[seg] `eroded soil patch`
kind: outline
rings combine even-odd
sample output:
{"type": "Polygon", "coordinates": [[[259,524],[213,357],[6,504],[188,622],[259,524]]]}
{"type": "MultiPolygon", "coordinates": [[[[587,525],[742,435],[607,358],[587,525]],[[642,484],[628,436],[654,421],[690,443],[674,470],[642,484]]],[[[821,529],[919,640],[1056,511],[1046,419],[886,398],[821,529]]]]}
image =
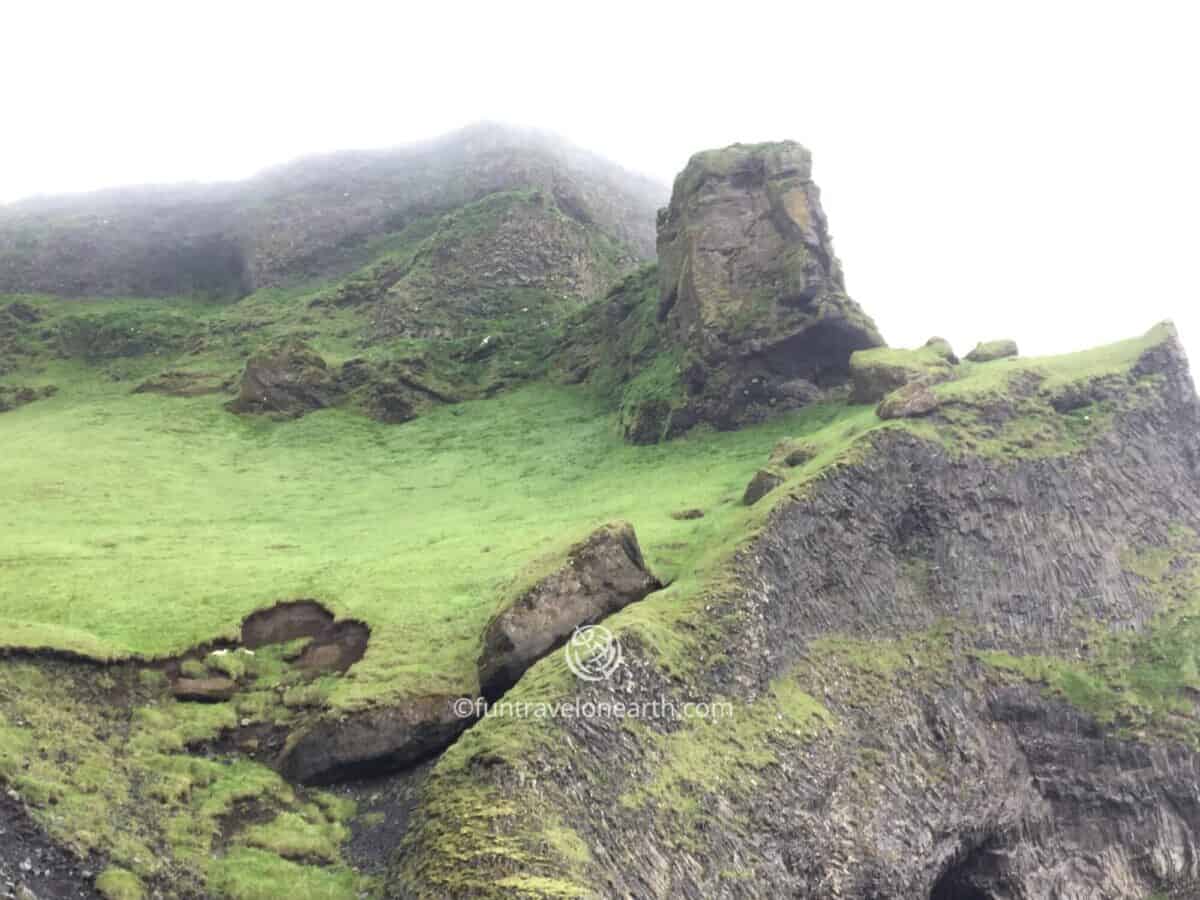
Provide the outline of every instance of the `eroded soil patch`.
{"type": "Polygon", "coordinates": [[[8,788],[0,788],[0,897],[25,897],[23,890],[42,900],[59,900],[63,898],[100,898],[91,883],[102,867],[98,859],[82,860],[53,841],[29,815],[21,801],[8,788]]]}

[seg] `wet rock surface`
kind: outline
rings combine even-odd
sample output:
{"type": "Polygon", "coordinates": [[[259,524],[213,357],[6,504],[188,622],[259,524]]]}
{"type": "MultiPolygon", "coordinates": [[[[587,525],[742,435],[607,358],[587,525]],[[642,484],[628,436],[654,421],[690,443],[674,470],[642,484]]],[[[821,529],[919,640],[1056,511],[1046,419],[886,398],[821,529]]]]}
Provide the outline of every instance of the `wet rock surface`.
{"type": "Polygon", "coordinates": [[[663,585],[647,570],[634,530],[628,523],[615,523],[600,529],[570,550],[564,565],[526,590],[488,624],[478,665],[481,690],[486,699],[496,699],[515,683],[530,665],[567,639],[576,628],[593,623],[641,599],[663,585]]]}

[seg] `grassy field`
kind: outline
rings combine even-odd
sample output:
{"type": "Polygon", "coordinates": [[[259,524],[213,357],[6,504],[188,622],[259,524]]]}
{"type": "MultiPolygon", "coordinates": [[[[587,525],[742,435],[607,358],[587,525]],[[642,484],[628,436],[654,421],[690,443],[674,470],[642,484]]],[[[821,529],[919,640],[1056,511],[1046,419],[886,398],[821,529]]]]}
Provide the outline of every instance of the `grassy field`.
{"type": "Polygon", "coordinates": [[[505,585],[526,563],[614,518],[634,523],[652,568],[665,580],[676,580],[713,535],[736,525],[747,513],[737,502],[747,481],[779,437],[825,422],[829,414],[796,417],[735,434],[703,434],[662,447],[630,447],[619,441],[608,415],[579,390],[540,384],[494,399],[442,409],[401,427],[377,424],[352,412],[331,410],[283,423],[233,416],[213,396],[187,399],[130,393],[123,385],[95,385],[21,408],[0,418],[0,526],[4,533],[0,572],[0,606],[10,623],[0,641],[62,647],[111,656],[165,656],[218,636],[232,636],[246,614],[285,598],[315,597],[341,616],[361,618],[374,629],[368,655],[340,689],[342,703],[400,690],[470,689],[481,633],[505,585]],[[669,513],[692,506],[708,511],[703,520],[677,521],[669,513]]]}
{"type": "MultiPolygon", "coordinates": [[[[185,398],[130,393],[135,379],[114,380],[85,362],[59,360],[44,365],[36,380],[62,386],[58,394],[0,417],[0,608],[7,619],[0,645],[57,647],[106,658],[167,656],[217,637],[233,636],[245,615],[283,599],[315,598],[341,616],[363,619],[374,630],[367,656],[335,690],[334,705],[353,706],[412,692],[472,690],[480,636],[506,586],[526,565],[616,518],[633,522],[652,568],[666,582],[690,578],[713,549],[747,533],[758,514],[738,504],[744,485],[783,436],[802,436],[834,450],[879,423],[868,407],[820,407],[735,433],[698,432],[667,444],[638,448],[621,442],[611,414],[584,390],[539,382],[498,397],[441,408],[402,426],[380,425],[351,410],[325,410],[288,423],[231,415],[219,395],[185,398]],[[670,513],[691,506],[706,510],[705,518],[680,522],[670,513]]],[[[1037,372],[1051,385],[1120,371],[1163,334],[1157,330],[1143,339],[1068,357],[963,365],[962,377],[938,390],[958,400],[1001,392],[1015,373],[1037,372]]],[[[1041,400],[1027,418],[1042,422],[1044,448],[1069,452],[1076,429],[1041,400]]],[[[164,360],[117,361],[146,373],[161,370],[164,360]]],[[[225,354],[211,352],[199,360],[219,372],[225,354]]],[[[991,439],[981,449],[1032,452],[991,439]]],[[[921,422],[915,430],[937,438],[936,429],[921,422]]],[[[817,470],[832,457],[826,454],[804,469],[817,470]]]]}

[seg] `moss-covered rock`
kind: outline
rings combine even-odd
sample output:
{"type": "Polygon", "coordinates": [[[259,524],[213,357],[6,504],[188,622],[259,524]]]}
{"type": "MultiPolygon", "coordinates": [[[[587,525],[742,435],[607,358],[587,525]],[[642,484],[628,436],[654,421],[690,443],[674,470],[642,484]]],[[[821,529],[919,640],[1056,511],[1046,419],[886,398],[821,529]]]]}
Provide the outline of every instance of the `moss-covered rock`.
{"type": "Polygon", "coordinates": [[[956,365],[960,362],[951,345],[946,339],[936,336],[929,339],[924,346],[925,349],[931,350],[940,356],[952,365],[956,365]]]}
{"type": "Polygon", "coordinates": [[[850,370],[853,387],[851,403],[877,403],[890,393],[911,382],[919,381],[929,384],[950,380],[956,375],[954,367],[937,347],[927,346],[917,350],[908,350],[881,348],[856,352],[850,359],[850,370]]]}
{"type": "Polygon", "coordinates": [[[515,683],[530,665],[581,627],[592,624],[661,588],[661,584],[647,569],[632,526],[621,521],[604,527],[569,549],[557,568],[517,595],[489,622],[478,663],[480,688],[485,698],[496,699],[515,683]]]}
{"type": "Polygon", "coordinates": [[[940,406],[942,401],[926,382],[917,381],[907,384],[887,395],[879,404],[876,411],[880,418],[886,420],[904,418],[914,418],[930,414],[940,406]]]}
{"type": "Polygon", "coordinates": [[[781,473],[770,468],[765,468],[757,471],[747,486],[743,494],[742,503],[746,506],[752,506],[780,485],[784,483],[785,479],[781,473]]]}
{"type": "Polygon", "coordinates": [[[981,363],[1017,356],[1019,352],[1017,343],[1010,339],[1003,339],[994,341],[979,343],[966,357],[968,362],[981,363]]]}
{"type": "Polygon", "coordinates": [[[778,442],[772,450],[769,459],[769,465],[776,467],[781,466],[792,468],[801,466],[813,459],[817,454],[817,449],[811,442],[801,439],[787,438],[778,442]]]}
{"type": "Polygon", "coordinates": [[[693,422],[706,421],[726,429],[774,411],[802,405],[818,388],[846,380],[852,352],[884,344],[873,322],[845,292],[840,264],[834,254],[816,185],[812,182],[810,153],[797,143],[738,145],[695,155],[677,178],[670,205],[659,216],[659,293],[656,318],[664,325],[671,344],[689,358],[683,376],[693,422]]]}
{"type": "Polygon", "coordinates": [[[264,348],[248,360],[240,381],[238,396],[227,407],[235,413],[265,413],[287,418],[299,417],[313,410],[330,405],[339,395],[338,386],[324,359],[307,344],[297,340],[288,340],[264,348]]]}

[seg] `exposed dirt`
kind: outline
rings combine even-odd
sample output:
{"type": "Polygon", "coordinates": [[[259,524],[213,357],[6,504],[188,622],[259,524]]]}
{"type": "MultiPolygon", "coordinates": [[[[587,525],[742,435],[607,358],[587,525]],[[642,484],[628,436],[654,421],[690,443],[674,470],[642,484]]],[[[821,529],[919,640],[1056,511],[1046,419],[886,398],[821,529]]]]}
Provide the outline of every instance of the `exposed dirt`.
{"type": "Polygon", "coordinates": [[[21,801],[6,789],[0,789],[0,897],[33,898],[40,900],[57,900],[61,898],[100,898],[93,886],[93,880],[103,866],[99,859],[80,859],[71,852],[55,843],[29,815],[21,801]]]}
{"type": "Polygon", "coordinates": [[[333,615],[313,599],[278,603],[271,608],[254,613],[245,620],[242,627],[242,646],[252,650],[268,644],[284,643],[306,637],[312,639],[301,654],[297,662],[298,667],[311,672],[324,671],[344,672],[364,656],[369,641],[370,629],[366,624],[356,620],[334,621],[333,615]]]}
{"type": "Polygon", "coordinates": [[[357,804],[357,814],[351,824],[352,839],[343,847],[347,858],[357,870],[371,874],[385,871],[406,833],[411,815],[419,800],[428,774],[437,760],[430,760],[406,770],[388,775],[345,783],[329,789],[340,795],[353,798],[357,804]]]}

